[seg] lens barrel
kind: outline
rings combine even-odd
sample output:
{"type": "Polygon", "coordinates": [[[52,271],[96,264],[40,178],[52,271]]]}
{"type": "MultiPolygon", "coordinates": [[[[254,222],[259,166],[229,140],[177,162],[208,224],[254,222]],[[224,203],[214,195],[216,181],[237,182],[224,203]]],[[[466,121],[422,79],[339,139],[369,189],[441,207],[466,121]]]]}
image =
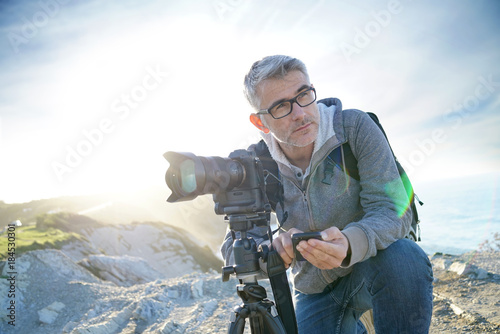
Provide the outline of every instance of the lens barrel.
{"type": "Polygon", "coordinates": [[[215,194],[230,190],[242,184],[245,179],[245,169],[239,161],[232,159],[212,156],[208,157],[197,156],[188,152],[173,152],[171,151],[164,154],[165,159],[169,162],[170,166],[167,171],[165,176],[165,180],[172,193],[167,202],[174,202],[191,200],[200,195],[209,194],[215,194]]]}

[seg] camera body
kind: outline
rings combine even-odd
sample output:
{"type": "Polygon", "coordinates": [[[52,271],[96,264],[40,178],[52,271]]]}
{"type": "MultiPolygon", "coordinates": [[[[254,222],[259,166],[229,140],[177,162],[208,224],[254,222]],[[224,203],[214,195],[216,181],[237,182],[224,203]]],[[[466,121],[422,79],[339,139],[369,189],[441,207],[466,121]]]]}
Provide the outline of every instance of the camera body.
{"type": "Polygon", "coordinates": [[[270,207],[268,203],[265,188],[265,182],[262,164],[253,152],[245,150],[236,150],[229,155],[229,158],[240,163],[244,172],[241,184],[230,190],[215,192],[213,196],[215,204],[215,212],[218,214],[246,214],[270,211],[270,207]]]}
{"type": "Polygon", "coordinates": [[[166,152],[164,156],[170,164],[165,176],[166,182],[173,194],[166,201],[174,202],[191,200],[202,194],[213,194],[213,199],[215,203],[215,212],[220,215],[247,214],[253,214],[272,211],[267,199],[265,188],[264,170],[261,162],[253,151],[243,150],[236,150],[231,153],[228,158],[216,157],[205,157],[197,156],[191,153],[173,152],[166,152]]]}

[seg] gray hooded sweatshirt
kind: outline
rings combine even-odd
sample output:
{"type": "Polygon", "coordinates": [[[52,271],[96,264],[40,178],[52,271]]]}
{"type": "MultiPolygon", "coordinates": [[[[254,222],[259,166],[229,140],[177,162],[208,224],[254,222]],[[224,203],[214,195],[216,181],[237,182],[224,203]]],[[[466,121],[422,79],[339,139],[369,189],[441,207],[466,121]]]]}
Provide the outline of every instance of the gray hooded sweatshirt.
{"type": "MultiPolygon", "coordinates": [[[[318,102],[320,125],[310,164],[305,173],[289,163],[272,134],[263,134],[264,139],[274,160],[277,162],[284,189],[284,205],[276,208],[277,221],[283,221],[284,213],[288,216],[281,228],[282,232],[294,227],[303,231],[322,231],[333,226],[338,227],[350,242],[351,256],[343,262],[341,267],[323,271],[306,261],[293,261],[291,275],[294,288],[303,293],[310,294],[322,292],[328,284],[350,273],[353,265],[376,255],[378,250],[385,249],[395,241],[405,237],[411,228],[411,213],[408,209],[409,200],[398,172],[389,146],[382,132],[366,113],[356,109],[342,110],[341,100],[335,99],[334,105],[328,107],[318,102]],[[333,150],[348,141],[353,154],[357,160],[360,180],[349,177],[339,166],[335,167],[329,183],[323,183],[328,156],[333,150]]],[[[221,251],[227,265],[233,265],[231,233],[227,233],[221,251]]],[[[264,241],[267,228],[257,227],[249,232],[258,244],[264,241]]]]}

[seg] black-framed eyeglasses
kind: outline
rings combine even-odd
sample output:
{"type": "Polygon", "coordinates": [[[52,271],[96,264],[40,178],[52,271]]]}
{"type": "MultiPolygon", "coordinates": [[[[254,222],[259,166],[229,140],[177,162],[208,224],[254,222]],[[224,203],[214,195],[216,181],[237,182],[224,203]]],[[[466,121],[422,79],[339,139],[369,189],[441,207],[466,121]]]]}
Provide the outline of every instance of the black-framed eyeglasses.
{"type": "Polygon", "coordinates": [[[277,102],[267,109],[258,110],[257,114],[269,114],[275,119],[279,119],[285,117],[291,113],[293,108],[293,103],[297,103],[300,107],[304,107],[308,106],[313,103],[316,99],[316,93],[314,88],[310,87],[300,93],[292,99],[277,102]]]}

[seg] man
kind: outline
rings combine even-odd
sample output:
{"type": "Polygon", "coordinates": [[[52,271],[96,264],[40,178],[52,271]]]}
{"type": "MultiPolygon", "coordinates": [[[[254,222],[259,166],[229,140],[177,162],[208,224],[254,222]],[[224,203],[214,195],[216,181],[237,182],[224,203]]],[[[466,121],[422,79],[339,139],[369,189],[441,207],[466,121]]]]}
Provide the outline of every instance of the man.
{"type": "MultiPolygon", "coordinates": [[[[254,63],[245,79],[245,94],[256,112],[250,115],[250,121],[260,130],[273,159],[277,162],[284,191],[284,204],[277,207],[276,212],[282,231],[273,241],[272,246],[277,250],[287,267],[291,266],[294,299],[299,333],[355,333],[360,329],[359,318],[366,310],[373,309],[376,333],[428,333],[432,311],[432,268],[427,256],[416,243],[404,238],[410,230],[411,212],[407,210],[408,199],[385,137],[367,114],[358,110],[343,110],[338,98],[329,106],[317,102],[315,88],[310,82],[306,67],[300,60],[286,56],[270,56],[254,63]],[[347,141],[358,162],[359,181],[348,176],[340,166],[335,166],[328,182],[324,182],[330,159],[329,154],[347,141]],[[296,261],[290,236],[303,231],[321,231],[322,240],[301,241],[297,248],[307,261],[296,261]]],[[[221,249],[227,264],[232,262],[231,238],[229,233],[221,249]]],[[[252,235],[258,243],[263,242],[265,231],[256,227],[252,235]]]]}

